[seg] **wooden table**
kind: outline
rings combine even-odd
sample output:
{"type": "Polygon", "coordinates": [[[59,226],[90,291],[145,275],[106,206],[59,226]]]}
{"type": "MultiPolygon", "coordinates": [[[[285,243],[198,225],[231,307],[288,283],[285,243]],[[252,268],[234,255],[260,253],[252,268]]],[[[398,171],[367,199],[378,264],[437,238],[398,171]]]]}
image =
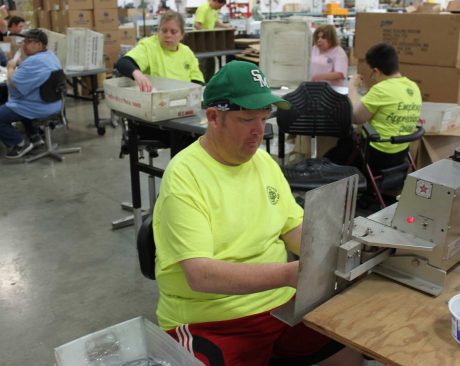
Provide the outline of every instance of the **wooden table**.
{"type": "Polygon", "coordinates": [[[453,295],[460,293],[460,266],[456,266],[447,276],[447,284],[442,294],[437,297],[430,296],[374,274],[370,275],[334,297],[305,316],[304,323],[308,326],[387,365],[434,366],[460,365],[460,344],[457,344],[451,335],[451,320],[447,302],[453,295]]]}

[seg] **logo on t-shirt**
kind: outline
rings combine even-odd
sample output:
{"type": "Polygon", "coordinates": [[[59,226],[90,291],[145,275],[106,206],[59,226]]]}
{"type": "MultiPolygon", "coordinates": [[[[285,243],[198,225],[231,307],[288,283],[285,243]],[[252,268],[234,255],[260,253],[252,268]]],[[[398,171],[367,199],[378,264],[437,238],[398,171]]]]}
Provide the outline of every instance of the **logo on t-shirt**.
{"type": "Polygon", "coordinates": [[[184,69],[187,70],[189,70],[191,67],[189,63],[185,63],[184,65],[184,69]]]}
{"type": "Polygon", "coordinates": [[[267,186],[266,189],[267,189],[268,197],[269,200],[272,205],[276,205],[278,203],[279,199],[279,194],[275,188],[271,186],[267,186]]]}
{"type": "Polygon", "coordinates": [[[406,90],[408,95],[411,96],[415,95],[414,94],[414,90],[411,88],[407,88],[407,90],[406,90]]]}

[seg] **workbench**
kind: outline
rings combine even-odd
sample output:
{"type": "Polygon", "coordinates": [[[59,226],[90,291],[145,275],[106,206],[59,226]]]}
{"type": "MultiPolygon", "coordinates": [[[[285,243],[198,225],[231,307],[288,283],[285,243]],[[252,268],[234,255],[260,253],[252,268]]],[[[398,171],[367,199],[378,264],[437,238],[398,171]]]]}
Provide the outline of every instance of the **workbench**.
{"type": "Polygon", "coordinates": [[[447,302],[454,295],[460,293],[460,266],[456,265],[448,274],[445,288],[442,294],[436,298],[374,274],[369,275],[309,313],[303,319],[306,325],[386,365],[435,366],[460,365],[460,346],[451,335],[451,318],[447,302]]]}

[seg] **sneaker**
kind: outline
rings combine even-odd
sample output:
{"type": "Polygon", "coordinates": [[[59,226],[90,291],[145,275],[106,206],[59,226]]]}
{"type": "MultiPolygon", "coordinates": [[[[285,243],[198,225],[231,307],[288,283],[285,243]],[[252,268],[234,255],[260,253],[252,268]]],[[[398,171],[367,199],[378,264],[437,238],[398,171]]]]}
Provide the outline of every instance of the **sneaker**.
{"type": "Polygon", "coordinates": [[[33,144],[33,148],[36,148],[40,146],[44,145],[44,141],[40,135],[38,134],[35,135],[30,137],[29,141],[33,144]]]}
{"type": "Polygon", "coordinates": [[[23,156],[32,150],[34,146],[33,145],[32,143],[26,143],[24,141],[22,146],[18,145],[15,145],[11,150],[7,152],[6,157],[7,158],[11,159],[15,159],[19,158],[23,156]]]}

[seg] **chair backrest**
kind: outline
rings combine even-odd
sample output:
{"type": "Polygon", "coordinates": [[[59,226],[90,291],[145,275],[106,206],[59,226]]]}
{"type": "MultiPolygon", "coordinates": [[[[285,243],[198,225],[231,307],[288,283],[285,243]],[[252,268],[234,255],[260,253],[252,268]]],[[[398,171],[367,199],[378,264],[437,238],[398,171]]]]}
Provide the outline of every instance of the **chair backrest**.
{"type": "Polygon", "coordinates": [[[154,280],[155,278],[155,259],[156,251],[154,239],[152,223],[153,219],[153,215],[151,214],[144,220],[138,232],[137,239],[138,259],[139,257],[140,268],[142,273],[146,278],[154,280]]]}
{"type": "Polygon", "coordinates": [[[49,77],[39,88],[40,96],[44,102],[49,103],[55,102],[59,100],[63,99],[66,93],[66,82],[65,75],[62,69],[52,71],[49,77]]]}
{"type": "Polygon", "coordinates": [[[350,135],[352,130],[352,106],[348,97],[336,91],[327,82],[303,82],[296,90],[290,93],[286,94],[283,98],[289,101],[293,107],[289,110],[277,109],[277,123],[282,132],[297,135],[342,137],[350,135]]]}

